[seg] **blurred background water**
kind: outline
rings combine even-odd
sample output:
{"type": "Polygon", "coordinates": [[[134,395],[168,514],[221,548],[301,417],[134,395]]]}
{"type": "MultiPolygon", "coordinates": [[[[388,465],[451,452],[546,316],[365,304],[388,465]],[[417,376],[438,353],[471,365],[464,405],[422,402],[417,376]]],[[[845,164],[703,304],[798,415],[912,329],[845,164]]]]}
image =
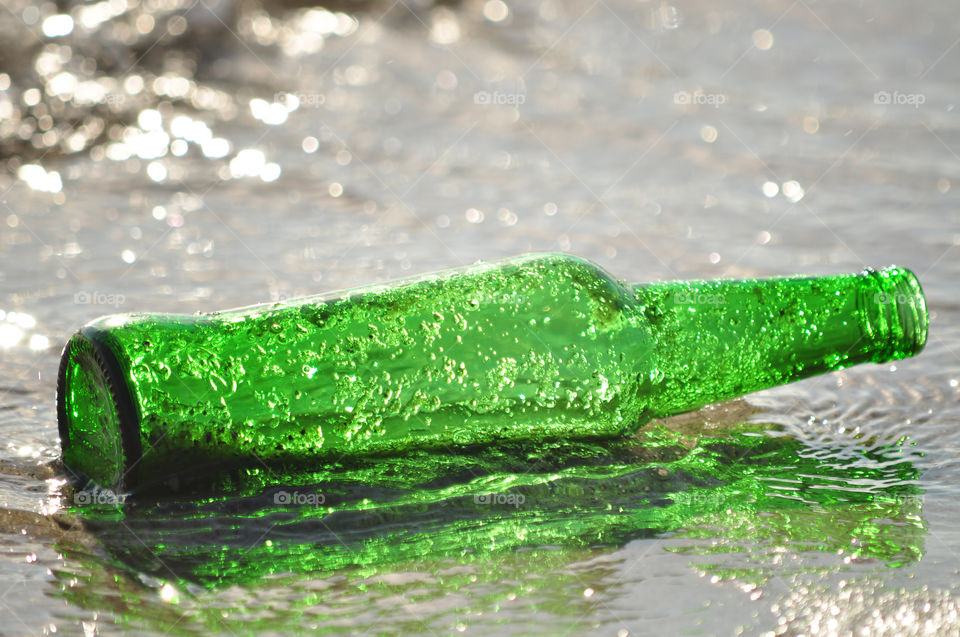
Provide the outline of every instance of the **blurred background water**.
{"type": "Polygon", "coordinates": [[[960,13],[948,3],[721,2],[341,0],[322,5],[303,0],[122,0],[39,2],[0,0],[0,451],[0,613],[9,634],[153,634],[317,631],[365,633],[476,634],[956,634],[960,629],[957,601],[960,475],[960,308],[956,300],[960,258],[960,129],[956,114],[960,13]],[[852,272],[893,263],[914,269],[925,288],[932,318],[927,349],[911,361],[852,369],[754,395],[671,424],[675,438],[652,433],[621,444],[485,450],[473,458],[415,457],[397,460],[423,470],[423,484],[398,484],[381,463],[334,467],[296,479],[324,493],[324,507],[286,506],[264,475],[239,476],[216,496],[140,500],[104,510],[78,507],[59,469],[53,382],[61,346],[80,324],[111,311],[209,311],[359,285],[536,250],[564,250],[595,261],[628,281],[852,272]],[[698,474],[689,451],[714,459],[698,474]]]}

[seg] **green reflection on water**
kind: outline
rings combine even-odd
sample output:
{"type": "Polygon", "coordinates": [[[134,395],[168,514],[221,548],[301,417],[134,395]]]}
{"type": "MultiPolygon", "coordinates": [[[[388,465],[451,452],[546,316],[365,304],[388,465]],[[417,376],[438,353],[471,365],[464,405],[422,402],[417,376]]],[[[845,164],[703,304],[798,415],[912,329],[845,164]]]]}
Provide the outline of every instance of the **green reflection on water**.
{"type": "Polygon", "coordinates": [[[684,555],[698,567],[723,578],[736,577],[757,583],[790,570],[782,554],[802,555],[795,568],[836,570],[853,561],[876,560],[894,568],[922,557],[925,527],[915,484],[919,472],[894,448],[853,441],[855,453],[810,448],[795,439],[741,424],[723,433],[688,435],[655,425],[626,440],[525,444],[355,460],[319,471],[248,469],[219,477],[207,491],[158,500],[145,495],[114,509],[85,508],[80,514],[107,554],[69,546],[59,547],[78,569],[64,575],[60,593],[81,608],[109,609],[125,623],[215,628],[224,624],[242,632],[284,626],[363,627],[370,603],[423,605],[407,630],[429,627],[432,616],[475,610],[496,611],[507,598],[535,600],[539,608],[557,616],[579,616],[583,576],[574,566],[599,555],[610,555],[630,542],[670,538],[662,547],[684,555]]]}

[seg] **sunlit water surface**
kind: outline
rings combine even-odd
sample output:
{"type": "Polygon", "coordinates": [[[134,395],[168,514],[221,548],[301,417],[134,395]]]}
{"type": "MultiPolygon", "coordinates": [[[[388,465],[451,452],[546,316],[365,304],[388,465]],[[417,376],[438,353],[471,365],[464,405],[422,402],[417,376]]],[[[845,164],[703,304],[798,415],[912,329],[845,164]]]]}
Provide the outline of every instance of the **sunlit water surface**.
{"type": "Polygon", "coordinates": [[[956,299],[960,258],[960,136],[955,111],[958,15],[950,6],[886,2],[841,7],[812,2],[465,2],[346,2],[325,8],[298,3],[148,0],[32,4],[7,0],[0,15],[0,374],[0,611],[11,634],[232,634],[307,631],[425,634],[644,634],[648,633],[949,634],[960,631],[957,602],[960,476],[960,311],[956,299]],[[925,287],[932,317],[927,349],[916,359],[853,369],[750,396],[617,443],[533,445],[345,464],[282,477],[263,470],[227,476],[213,494],[135,498],[121,507],[80,505],[59,470],[53,381],[61,345],[78,325],[109,312],[213,310],[363,284],[535,250],[562,250],[592,259],[627,280],[841,273],[894,263],[914,269],[925,287]]]}

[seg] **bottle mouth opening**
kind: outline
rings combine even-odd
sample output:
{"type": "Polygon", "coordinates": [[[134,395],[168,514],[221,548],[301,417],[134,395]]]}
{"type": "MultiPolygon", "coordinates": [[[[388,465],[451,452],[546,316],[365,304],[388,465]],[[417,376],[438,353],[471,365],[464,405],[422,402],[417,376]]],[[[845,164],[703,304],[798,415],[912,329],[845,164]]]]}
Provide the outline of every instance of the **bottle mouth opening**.
{"type": "Polygon", "coordinates": [[[73,482],[85,488],[92,484],[119,494],[128,489],[136,482],[136,467],[140,457],[140,448],[136,412],[117,360],[110,348],[101,341],[102,332],[96,328],[86,327],[72,337],[64,348],[58,372],[57,393],[58,424],[64,463],[73,482]]]}
{"type": "Polygon", "coordinates": [[[866,321],[869,334],[885,344],[874,357],[874,362],[880,363],[908,357],[919,353],[926,343],[929,321],[924,294],[918,278],[908,269],[891,266],[879,271],[869,270],[865,272],[875,283],[873,291],[863,300],[872,310],[867,314],[875,319],[866,321]]]}

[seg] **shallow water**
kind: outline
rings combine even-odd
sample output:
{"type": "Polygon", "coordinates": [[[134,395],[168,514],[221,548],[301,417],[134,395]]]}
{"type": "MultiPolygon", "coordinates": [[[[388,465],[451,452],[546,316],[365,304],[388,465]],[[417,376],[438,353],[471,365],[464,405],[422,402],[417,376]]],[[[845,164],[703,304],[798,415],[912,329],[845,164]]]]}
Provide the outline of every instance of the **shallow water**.
{"type": "Polygon", "coordinates": [[[74,10],[70,34],[55,7],[9,0],[0,19],[0,190],[0,425],[7,443],[0,450],[0,600],[11,634],[144,634],[281,632],[634,634],[663,633],[948,634],[958,632],[956,499],[960,493],[960,308],[956,301],[960,240],[955,184],[960,177],[960,132],[955,121],[956,10],[885,1],[857,7],[807,3],[499,3],[342,3],[328,12],[294,3],[262,7],[241,3],[111,2],[74,10]],[[339,466],[306,475],[229,475],[218,494],[131,500],[121,508],[78,506],[59,469],[53,380],[61,346],[80,324],[109,312],[213,310],[363,284],[535,250],[563,250],[591,259],[628,281],[852,272],[893,263],[914,269],[924,286],[932,316],[927,349],[914,359],[852,369],[768,391],[670,423],[677,439],[638,437],[624,443],[482,450],[473,459],[416,456],[402,460],[425,471],[422,484],[398,483],[382,463],[339,466]],[[324,496],[321,503],[277,501],[277,484],[324,496]],[[691,466],[691,452],[716,460],[701,474],[691,466]]]}

